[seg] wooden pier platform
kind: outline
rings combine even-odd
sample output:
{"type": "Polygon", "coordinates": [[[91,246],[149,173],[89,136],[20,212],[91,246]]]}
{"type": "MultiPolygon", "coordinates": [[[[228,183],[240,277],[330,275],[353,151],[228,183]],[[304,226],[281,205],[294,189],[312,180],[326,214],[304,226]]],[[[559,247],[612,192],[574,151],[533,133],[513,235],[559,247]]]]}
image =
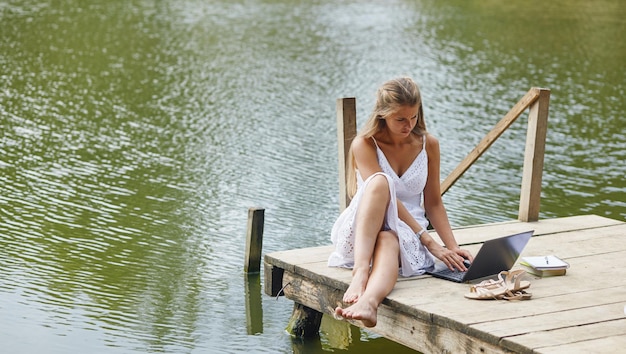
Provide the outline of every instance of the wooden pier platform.
{"type": "MultiPolygon", "coordinates": [[[[470,300],[463,297],[470,285],[450,282],[426,275],[409,278],[401,278],[379,309],[377,326],[369,330],[423,353],[611,353],[623,351],[626,346],[626,223],[594,215],[586,215],[527,222],[514,221],[488,224],[455,229],[454,233],[460,245],[476,254],[484,240],[532,229],[536,231],[521,256],[557,255],[571,264],[565,276],[538,278],[530,276],[532,299],[525,301],[486,300],[470,300]]],[[[333,246],[325,246],[276,252],[264,256],[266,294],[276,295],[283,286],[286,298],[314,310],[328,314],[338,305],[351,279],[351,270],[327,267],[327,260],[333,246]]]]}

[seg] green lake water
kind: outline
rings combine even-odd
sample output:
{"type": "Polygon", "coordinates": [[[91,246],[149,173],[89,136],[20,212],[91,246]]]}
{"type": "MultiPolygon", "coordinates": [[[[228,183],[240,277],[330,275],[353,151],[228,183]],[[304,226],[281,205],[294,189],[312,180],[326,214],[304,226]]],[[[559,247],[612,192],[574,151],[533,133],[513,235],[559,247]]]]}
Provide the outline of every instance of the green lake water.
{"type": "MultiPolygon", "coordinates": [[[[242,273],[248,208],[265,207],[264,252],[330,244],[329,231],[338,213],[337,153],[335,99],[356,96],[359,127],[372,108],[375,89],[384,81],[399,75],[412,75],[421,86],[428,130],[441,140],[443,179],[532,86],[551,89],[551,96],[540,219],[590,214],[626,221],[626,70],[626,3],[619,0],[578,1],[376,1],[186,0],[74,1],[0,0],[0,322],[0,340],[2,353],[340,353],[410,352],[374,334],[329,321],[319,340],[296,342],[284,332],[293,306],[289,299],[274,299],[262,293],[263,274],[248,277],[242,273]]],[[[509,220],[517,217],[526,126],[525,113],[444,196],[453,227],[509,220]]]]}

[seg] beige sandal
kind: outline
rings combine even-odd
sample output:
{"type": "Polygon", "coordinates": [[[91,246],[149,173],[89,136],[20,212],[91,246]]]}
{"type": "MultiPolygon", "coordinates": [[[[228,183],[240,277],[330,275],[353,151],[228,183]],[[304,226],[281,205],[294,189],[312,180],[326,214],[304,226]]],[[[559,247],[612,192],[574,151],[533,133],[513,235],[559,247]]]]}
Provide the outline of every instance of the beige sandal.
{"type": "Polygon", "coordinates": [[[512,292],[508,292],[502,297],[504,300],[513,301],[529,300],[532,296],[532,294],[527,292],[523,290],[518,290],[520,291],[512,292]]]}
{"type": "Polygon", "coordinates": [[[470,293],[463,295],[467,298],[472,299],[482,300],[501,299],[506,293],[508,289],[506,287],[503,279],[498,280],[490,279],[477,284],[470,286],[470,293]]]}
{"type": "Polygon", "coordinates": [[[532,295],[523,290],[530,287],[530,281],[521,281],[521,277],[525,275],[526,271],[519,269],[521,270],[509,271],[503,271],[498,274],[498,280],[492,279],[486,280],[478,284],[472,285],[470,288],[470,292],[464,295],[466,298],[480,300],[502,299],[509,300],[525,300],[530,298],[532,295]]]}
{"type": "Polygon", "coordinates": [[[511,271],[503,271],[498,274],[498,277],[500,281],[504,282],[508,290],[515,292],[526,289],[530,287],[530,282],[521,280],[522,277],[526,275],[526,271],[522,269],[511,271]],[[505,278],[502,278],[504,274],[505,278]]]}

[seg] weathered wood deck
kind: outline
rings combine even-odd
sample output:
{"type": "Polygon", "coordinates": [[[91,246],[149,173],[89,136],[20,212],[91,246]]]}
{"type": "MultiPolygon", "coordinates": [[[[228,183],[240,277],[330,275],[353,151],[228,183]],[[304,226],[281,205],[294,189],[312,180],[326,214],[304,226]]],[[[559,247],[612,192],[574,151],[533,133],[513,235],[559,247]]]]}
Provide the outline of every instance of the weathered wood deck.
{"type": "MultiPolygon", "coordinates": [[[[461,352],[578,353],[610,353],[623,351],[626,346],[626,223],[593,215],[588,215],[527,222],[513,221],[455,229],[455,235],[459,243],[476,254],[482,242],[488,239],[531,229],[535,232],[521,256],[556,254],[571,264],[565,276],[542,278],[530,277],[532,298],[528,301],[470,300],[463,297],[470,285],[440,280],[427,275],[410,278],[401,278],[379,309],[377,326],[370,330],[423,353],[440,352],[457,353],[461,352]]],[[[326,263],[333,246],[318,247],[277,252],[265,255],[265,292],[272,295],[285,285],[284,294],[289,300],[327,314],[339,304],[351,278],[350,270],[327,267],[326,263]]]]}

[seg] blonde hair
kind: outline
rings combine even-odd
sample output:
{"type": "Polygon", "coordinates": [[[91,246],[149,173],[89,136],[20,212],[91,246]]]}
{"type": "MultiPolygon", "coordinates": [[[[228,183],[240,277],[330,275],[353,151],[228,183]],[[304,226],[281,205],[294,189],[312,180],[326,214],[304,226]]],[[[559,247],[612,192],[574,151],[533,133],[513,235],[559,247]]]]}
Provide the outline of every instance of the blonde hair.
{"type": "MultiPolygon", "coordinates": [[[[386,82],[377,90],[376,97],[376,102],[373,110],[361,131],[357,135],[357,137],[370,138],[385,128],[386,122],[384,118],[395,112],[401,107],[407,106],[412,107],[418,106],[417,119],[417,123],[412,131],[413,134],[420,135],[426,134],[426,127],[424,119],[423,110],[420,91],[418,85],[409,77],[400,77],[386,82]]],[[[347,191],[350,197],[354,196],[357,188],[356,173],[356,163],[351,146],[349,153],[348,164],[347,191]]]]}

